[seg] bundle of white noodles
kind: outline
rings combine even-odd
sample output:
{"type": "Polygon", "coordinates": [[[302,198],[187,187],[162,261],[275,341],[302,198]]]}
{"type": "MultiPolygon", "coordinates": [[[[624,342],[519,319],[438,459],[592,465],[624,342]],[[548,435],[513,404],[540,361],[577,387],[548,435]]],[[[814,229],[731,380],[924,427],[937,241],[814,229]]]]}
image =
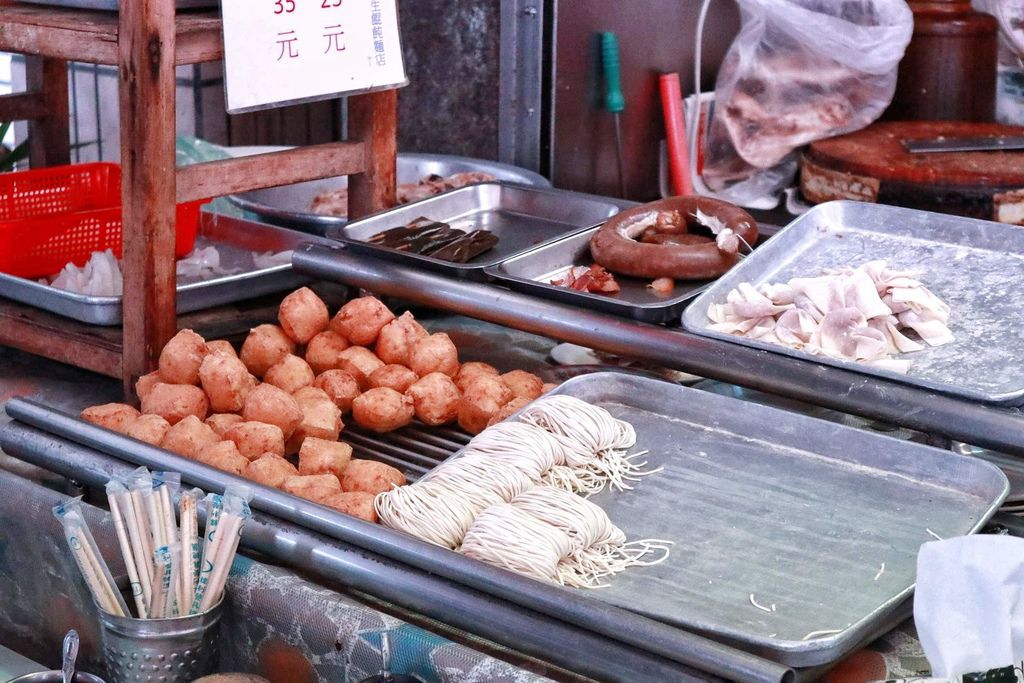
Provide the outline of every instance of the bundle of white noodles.
{"type": "Polygon", "coordinates": [[[610,519],[603,509],[593,503],[570,492],[549,486],[537,486],[524,492],[512,500],[513,507],[564,532],[571,541],[571,553],[561,560],[558,567],[558,581],[564,585],[589,588],[604,586],[602,578],[621,572],[632,566],[649,566],[667,560],[672,542],[652,539],[627,542],[625,534],[610,519]],[[650,554],[660,550],[660,555],[648,558],[650,554]]]}
{"type": "Polygon", "coordinates": [[[488,508],[480,513],[467,532],[459,551],[467,556],[525,575],[566,586],[580,588],[604,587],[602,578],[623,571],[631,566],[655,564],[665,560],[669,553],[668,543],[658,541],[641,541],[628,544],[623,533],[614,525],[600,508],[572,493],[547,486],[537,486],[519,495],[509,504],[503,503],[488,508]],[[644,557],[655,550],[663,551],[659,557],[649,560],[644,557]]]}
{"type": "Polygon", "coordinates": [[[627,450],[636,443],[636,434],[632,425],[611,415],[607,410],[570,396],[559,395],[542,398],[527,407],[518,415],[521,421],[541,428],[555,436],[563,448],[565,465],[553,467],[544,478],[545,483],[589,496],[602,490],[607,485],[614,490],[632,489],[629,482],[659,470],[642,471],[645,462],[635,462],[645,451],[629,455],[627,450]]]}

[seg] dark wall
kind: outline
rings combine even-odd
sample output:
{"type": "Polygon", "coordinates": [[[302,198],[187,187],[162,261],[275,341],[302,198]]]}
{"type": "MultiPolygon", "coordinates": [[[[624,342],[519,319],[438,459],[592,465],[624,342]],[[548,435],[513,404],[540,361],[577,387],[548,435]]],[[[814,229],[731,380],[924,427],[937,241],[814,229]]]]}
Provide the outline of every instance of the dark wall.
{"type": "Polygon", "coordinates": [[[403,0],[399,6],[404,55],[410,84],[400,91],[398,137],[400,151],[445,153],[493,159],[497,158],[499,59],[499,0],[403,0]]]}

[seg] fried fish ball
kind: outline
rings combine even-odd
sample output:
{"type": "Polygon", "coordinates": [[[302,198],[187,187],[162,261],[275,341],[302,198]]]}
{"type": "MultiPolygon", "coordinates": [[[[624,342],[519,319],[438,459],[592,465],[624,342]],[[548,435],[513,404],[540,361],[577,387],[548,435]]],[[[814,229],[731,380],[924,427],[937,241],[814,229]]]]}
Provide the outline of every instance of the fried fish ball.
{"type": "Polygon", "coordinates": [[[502,374],[501,378],[512,391],[515,398],[524,398],[531,400],[538,398],[543,392],[543,382],[537,375],[523,370],[515,370],[502,374]]]}
{"type": "Polygon", "coordinates": [[[389,364],[399,364],[408,366],[409,350],[413,343],[428,336],[428,332],[415,320],[411,312],[406,312],[390,322],[381,329],[376,343],[376,353],[383,362],[389,364]]]}
{"type": "Polygon", "coordinates": [[[240,411],[249,393],[255,388],[257,381],[249,372],[244,363],[235,357],[220,353],[208,354],[203,360],[199,372],[202,387],[209,399],[211,410],[222,413],[240,411]]]}
{"type": "Polygon", "coordinates": [[[383,387],[368,390],[352,401],[352,416],[360,426],[381,433],[392,431],[408,425],[414,417],[414,406],[413,399],[389,388],[383,387]]]}
{"type": "Polygon", "coordinates": [[[376,369],[368,377],[368,383],[370,388],[388,387],[394,389],[399,392],[403,393],[418,380],[418,376],[411,370],[403,365],[389,364],[376,369]]]}
{"type": "Polygon", "coordinates": [[[314,381],[313,386],[322,389],[344,414],[349,412],[353,401],[360,393],[358,381],[348,372],[338,369],[333,369],[321,373],[314,381]]]}
{"type": "Polygon", "coordinates": [[[353,344],[365,346],[373,344],[377,339],[382,328],[395,319],[394,314],[377,298],[369,296],[354,299],[343,305],[330,323],[330,329],[342,335],[353,344]]]}
{"type": "Polygon", "coordinates": [[[305,475],[328,473],[333,474],[340,479],[352,456],[352,447],[346,443],[314,437],[307,437],[303,443],[299,452],[299,461],[298,470],[300,474],[305,475]]]}
{"type": "Polygon", "coordinates": [[[142,376],[136,381],[135,388],[136,395],[141,402],[148,394],[154,385],[165,381],[159,376],[159,371],[155,371],[142,376]]]}
{"type": "Polygon", "coordinates": [[[251,421],[236,424],[223,433],[222,437],[235,443],[240,453],[249,459],[253,460],[269,453],[282,458],[285,453],[285,439],[282,431],[279,426],[260,422],[251,421]]]}
{"type": "Polygon", "coordinates": [[[219,354],[238,358],[238,355],[232,344],[226,340],[215,340],[207,342],[207,348],[208,354],[219,354]]]}
{"type": "Polygon", "coordinates": [[[305,401],[315,400],[332,401],[329,395],[324,390],[314,386],[305,386],[294,392],[292,395],[300,405],[305,401]]]}
{"type": "Polygon", "coordinates": [[[267,370],[289,354],[293,354],[296,349],[295,343],[280,327],[270,324],[264,324],[251,329],[241,348],[240,358],[252,374],[261,378],[267,370]]]}
{"type": "Polygon", "coordinates": [[[280,489],[288,478],[298,476],[299,472],[294,465],[287,460],[271,453],[267,453],[250,462],[242,473],[242,476],[259,484],[280,489]]]}
{"type": "Polygon", "coordinates": [[[318,475],[300,475],[287,478],[282,485],[283,491],[315,502],[319,502],[341,491],[341,485],[337,477],[332,474],[322,474],[318,475]]]}
{"type": "Polygon", "coordinates": [[[160,444],[161,448],[189,458],[195,458],[200,451],[221,441],[221,437],[207,424],[194,415],[188,415],[169,428],[160,444]]]}
{"type": "Polygon", "coordinates": [[[256,387],[248,396],[243,407],[242,414],[246,421],[253,421],[276,425],[280,428],[286,440],[292,434],[302,421],[303,413],[297,402],[290,394],[275,386],[264,383],[256,387]]]}
{"type": "Polygon", "coordinates": [[[280,305],[278,318],[284,332],[293,340],[301,344],[305,344],[317,334],[327,329],[330,318],[327,306],[317,294],[307,287],[302,287],[285,297],[280,305]]]}
{"type": "Polygon", "coordinates": [[[195,457],[197,461],[223,471],[240,476],[249,465],[249,460],[239,453],[234,443],[230,441],[221,441],[199,451],[195,457]]]}
{"type": "Polygon", "coordinates": [[[129,423],[125,432],[126,435],[155,446],[159,446],[163,440],[171,426],[165,419],[157,415],[140,415],[129,423]]]}
{"type": "Polygon", "coordinates": [[[498,370],[491,365],[482,362],[472,361],[460,365],[459,369],[454,378],[456,384],[460,391],[464,391],[474,378],[480,375],[488,375],[496,377],[500,374],[498,370]]]}
{"type": "Polygon", "coordinates": [[[199,387],[192,385],[169,384],[161,382],[155,384],[142,401],[142,412],[148,414],[155,414],[164,417],[172,426],[188,415],[193,415],[202,420],[206,418],[209,412],[209,404],[207,396],[199,387]]]}
{"type": "Polygon", "coordinates": [[[432,372],[440,372],[452,377],[456,374],[459,368],[458,351],[448,335],[444,333],[436,333],[413,343],[409,351],[409,368],[419,376],[423,376],[432,372]]]}
{"type": "Polygon", "coordinates": [[[86,408],[80,413],[80,417],[84,420],[98,426],[121,433],[125,433],[129,424],[140,416],[140,412],[132,406],[120,403],[109,403],[86,408]]]}
{"type": "Polygon", "coordinates": [[[341,487],[345,492],[361,491],[375,495],[390,490],[394,487],[406,485],[407,481],[405,475],[399,470],[391,466],[375,461],[360,459],[352,459],[346,468],[341,481],[341,487]]]}
{"type": "Polygon", "coordinates": [[[276,364],[267,370],[264,376],[264,381],[277,387],[291,394],[303,387],[311,385],[315,377],[313,371],[305,360],[295,355],[289,354],[276,364]]]}
{"type": "Polygon", "coordinates": [[[327,440],[336,441],[343,427],[340,410],[330,399],[307,399],[299,402],[299,406],[303,412],[303,420],[288,440],[285,447],[288,454],[299,452],[306,438],[313,437],[327,440]]]}
{"type": "Polygon", "coordinates": [[[305,355],[305,359],[316,374],[339,367],[341,358],[340,354],[351,345],[347,339],[337,332],[327,330],[316,335],[307,344],[305,355]]]}
{"type": "Polygon", "coordinates": [[[361,491],[350,491],[346,492],[335,493],[323,499],[320,503],[336,510],[372,523],[378,523],[378,518],[374,503],[375,495],[361,491]]]}
{"type": "Polygon", "coordinates": [[[176,384],[187,384],[198,385],[200,365],[208,352],[205,340],[199,335],[189,329],[182,329],[164,347],[160,354],[158,364],[160,375],[166,382],[176,384]]]}
{"type": "Polygon", "coordinates": [[[211,415],[206,419],[206,423],[219,435],[223,437],[226,431],[235,425],[244,422],[242,416],[231,413],[220,413],[211,415]]]}
{"type": "Polygon", "coordinates": [[[415,415],[421,421],[430,426],[440,426],[454,421],[458,414],[458,405],[461,397],[461,393],[451,378],[442,373],[430,373],[416,382],[407,390],[406,395],[413,399],[415,415]]]}
{"type": "Polygon", "coordinates": [[[515,397],[506,404],[495,414],[491,417],[486,426],[487,427],[505,420],[522,408],[529,404],[532,400],[522,397],[515,397]]]}
{"type": "Polygon", "coordinates": [[[339,368],[347,372],[355,378],[361,388],[369,388],[368,379],[369,375],[378,368],[382,367],[386,364],[370,350],[361,346],[351,346],[340,354],[339,368]]]}
{"type": "Polygon", "coordinates": [[[484,430],[492,418],[513,398],[512,392],[500,378],[486,375],[481,375],[474,378],[472,382],[468,385],[460,400],[458,410],[458,423],[467,433],[476,434],[484,430]]]}

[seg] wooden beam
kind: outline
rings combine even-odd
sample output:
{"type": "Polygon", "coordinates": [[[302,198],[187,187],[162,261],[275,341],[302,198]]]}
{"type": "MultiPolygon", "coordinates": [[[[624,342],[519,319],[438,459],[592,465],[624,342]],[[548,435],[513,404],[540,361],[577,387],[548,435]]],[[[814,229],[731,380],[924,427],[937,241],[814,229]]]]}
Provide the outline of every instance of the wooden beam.
{"type": "Polygon", "coordinates": [[[27,56],[26,61],[26,82],[28,91],[39,95],[45,114],[28,122],[29,162],[33,168],[70,164],[70,120],[67,61],[61,59],[33,56],[27,56]]]}
{"type": "Polygon", "coordinates": [[[233,193],[360,172],[366,167],[366,146],[360,142],[336,142],[238,158],[222,160],[181,167],[177,172],[177,202],[183,202],[211,198],[233,193]]]}
{"type": "Polygon", "coordinates": [[[349,140],[360,141],[367,145],[366,171],[349,178],[349,217],[354,219],[384,210],[396,204],[396,164],[397,90],[388,90],[349,97],[349,140]]]}
{"type": "Polygon", "coordinates": [[[0,121],[26,121],[43,117],[47,114],[41,94],[36,93],[22,92],[0,96],[0,121]]]}
{"type": "MultiPolygon", "coordinates": [[[[29,55],[39,55],[74,61],[115,66],[119,64],[118,37],[118,13],[112,12],[72,9],[0,2],[0,50],[29,55]]],[[[175,25],[178,36],[174,62],[179,65],[216,61],[223,58],[220,17],[217,11],[192,12],[181,13],[175,25]]]]}
{"type": "Polygon", "coordinates": [[[121,349],[117,328],[100,328],[73,321],[41,310],[34,307],[0,299],[0,345],[8,346],[64,363],[113,377],[121,377],[121,349]]]}
{"type": "Polygon", "coordinates": [[[133,0],[122,4],[120,12],[119,74],[124,238],[124,348],[123,377],[127,394],[137,377],[153,369],[160,350],[176,332],[175,219],[175,0],[133,0]]]}

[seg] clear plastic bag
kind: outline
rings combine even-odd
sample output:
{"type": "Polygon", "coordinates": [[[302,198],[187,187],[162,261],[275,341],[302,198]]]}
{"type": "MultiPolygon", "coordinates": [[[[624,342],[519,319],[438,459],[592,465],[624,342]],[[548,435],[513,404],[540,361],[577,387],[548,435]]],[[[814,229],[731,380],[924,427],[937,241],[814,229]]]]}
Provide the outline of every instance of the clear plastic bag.
{"type": "Polygon", "coordinates": [[[897,68],[912,34],[913,16],[905,0],[737,0],[742,13],[742,28],[723,61],[717,79],[714,109],[703,153],[703,182],[713,193],[740,204],[778,193],[792,181],[797,165],[794,150],[813,141],[861,129],[878,118],[891,101],[895,89],[897,68]]]}

